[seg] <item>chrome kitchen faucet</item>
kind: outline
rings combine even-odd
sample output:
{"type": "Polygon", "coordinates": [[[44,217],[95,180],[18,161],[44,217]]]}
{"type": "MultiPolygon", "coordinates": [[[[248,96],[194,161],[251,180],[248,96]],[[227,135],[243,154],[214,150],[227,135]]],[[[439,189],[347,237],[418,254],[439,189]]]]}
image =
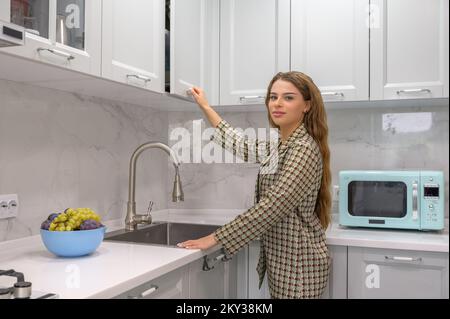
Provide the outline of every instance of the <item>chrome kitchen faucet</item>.
{"type": "Polygon", "coordinates": [[[175,170],[175,177],[172,195],[172,201],[175,202],[184,201],[184,197],[179,172],[180,161],[178,159],[175,153],[166,144],[159,142],[148,142],[138,147],[133,153],[130,160],[129,173],[129,187],[127,209],[127,214],[125,220],[125,230],[136,230],[138,224],[151,224],[152,218],[150,213],[151,209],[151,205],[146,215],[140,215],[136,214],[135,189],[136,185],[136,165],[138,157],[144,150],[152,148],[158,148],[163,150],[171,157],[175,170]]]}

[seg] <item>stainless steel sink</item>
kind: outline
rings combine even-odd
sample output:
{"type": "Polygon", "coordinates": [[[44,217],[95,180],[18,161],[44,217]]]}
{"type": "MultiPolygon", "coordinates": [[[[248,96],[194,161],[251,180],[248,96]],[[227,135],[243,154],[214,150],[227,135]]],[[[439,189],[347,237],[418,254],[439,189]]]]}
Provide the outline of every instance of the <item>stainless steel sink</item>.
{"type": "Polygon", "coordinates": [[[175,246],[179,243],[187,240],[200,238],[210,234],[220,227],[216,225],[194,224],[182,223],[160,222],[156,222],[148,226],[132,231],[128,231],[123,229],[105,234],[105,241],[115,241],[137,243],[171,246],[175,246]]]}

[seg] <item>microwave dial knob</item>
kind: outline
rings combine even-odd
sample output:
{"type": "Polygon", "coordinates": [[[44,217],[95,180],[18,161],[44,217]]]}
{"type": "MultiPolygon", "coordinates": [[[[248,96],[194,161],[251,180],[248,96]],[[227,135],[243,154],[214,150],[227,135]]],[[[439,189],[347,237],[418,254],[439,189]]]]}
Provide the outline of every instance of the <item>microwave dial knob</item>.
{"type": "Polygon", "coordinates": [[[428,206],[430,210],[433,210],[434,209],[434,205],[433,204],[429,204],[429,206],[428,206]]]}

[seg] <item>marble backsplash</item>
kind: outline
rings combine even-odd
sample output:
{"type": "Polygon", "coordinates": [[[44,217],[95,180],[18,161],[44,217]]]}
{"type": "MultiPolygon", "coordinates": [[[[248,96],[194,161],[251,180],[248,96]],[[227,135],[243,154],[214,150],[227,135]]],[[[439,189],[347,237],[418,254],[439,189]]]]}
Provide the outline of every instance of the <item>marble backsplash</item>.
{"type": "MultiPolygon", "coordinates": [[[[53,90],[35,87],[13,82],[0,80],[0,194],[19,194],[19,217],[8,220],[0,220],[0,241],[8,240],[38,233],[40,224],[50,213],[60,211],[68,207],[89,207],[101,214],[104,220],[124,218],[128,196],[128,165],[132,153],[137,146],[150,140],[167,141],[167,114],[144,107],[120,103],[53,90]]],[[[137,166],[136,195],[137,206],[140,212],[147,210],[149,200],[154,201],[154,210],[167,208],[168,196],[166,191],[168,178],[167,174],[168,156],[160,150],[151,150],[142,154],[137,166]]]]}
{"type": "MultiPolygon", "coordinates": [[[[327,107],[329,131],[329,143],[331,154],[332,184],[338,185],[338,171],[355,169],[368,170],[387,169],[385,170],[408,169],[443,170],[445,178],[445,211],[448,218],[449,142],[449,112],[448,99],[442,101],[442,105],[414,102],[414,106],[378,107],[347,107],[340,109],[333,107],[327,107]]],[[[185,201],[180,205],[190,209],[195,208],[199,209],[212,207],[226,209],[240,209],[244,210],[253,204],[254,188],[257,171],[257,164],[238,164],[203,163],[199,164],[184,164],[181,169],[184,185],[185,201]]],[[[234,127],[245,129],[249,127],[260,128],[268,128],[267,116],[262,106],[262,112],[244,112],[240,113],[218,112],[234,127]]],[[[209,127],[201,112],[170,112],[169,117],[169,144],[174,145],[178,140],[170,141],[170,132],[180,127],[187,128],[192,134],[193,122],[203,121],[203,129],[209,127]]],[[[333,202],[333,213],[337,213],[337,202],[333,202]]],[[[169,203],[169,208],[175,208],[175,204],[169,203]]],[[[204,145],[210,141],[203,141],[204,145]]]]}
{"type": "MultiPolygon", "coordinates": [[[[135,148],[142,143],[153,140],[162,141],[174,145],[177,141],[170,138],[173,131],[182,128],[192,134],[195,125],[201,124],[203,133],[209,125],[201,112],[163,112],[148,108],[0,80],[0,194],[19,194],[20,216],[9,220],[0,220],[0,241],[37,234],[42,220],[51,213],[70,207],[91,207],[100,213],[105,220],[124,218],[128,196],[128,166],[130,157],[135,148]]],[[[447,99],[440,105],[415,102],[411,107],[362,107],[338,109],[334,107],[327,109],[329,128],[329,141],[332,157],[331,165],[333,184],[337,184],[338,171],[349,169],[432,169],[444,171],[446,183],[446,216],[448,217],[449,108],[447,99]]],[[[170,209],[248,209],[254,202],[254,187],[259,164],[237,163],[196,163],[191,153],[191,163],[184,163],[180,169],[185,198],[184,202],[172,204],[173,168],[166,155],[157,149],[142,154],[137,167],[136,199],[139,212],[146,211],[149,200],[155,201],[153,210],[170,209]]],[[[219,112],[232,126],[242,128],[268,128],[267,116],[263,107],[259,112],[219,112]]],[[[203,144],[211,143],[206,139],[203,144]]]]}

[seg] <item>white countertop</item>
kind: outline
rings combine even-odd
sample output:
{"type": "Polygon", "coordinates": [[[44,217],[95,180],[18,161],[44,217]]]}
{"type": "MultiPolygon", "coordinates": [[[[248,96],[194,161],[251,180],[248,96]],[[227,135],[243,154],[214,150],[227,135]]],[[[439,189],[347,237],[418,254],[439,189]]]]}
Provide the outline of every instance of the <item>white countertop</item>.
{"type": "MultiPolygon", "coordinates": [[[[206,252],[167,247],[104,241],[94,254],[79,258],[58,258],[47,251],[42,242],[39,235],[0,243],[0,269],[14,269],[19,272],[23,272],[27,281],[31,281],[34,290],[57,293],[60,298],[110,298],[200,258],[206,253],[210,253],[218,249],[217,246],[206,252]]],[[[446,231],[439,233],[431,233],[415,231],[400,231],[373,229],[347,229],[333,223],[327,232],[327,241],[329,245],[339,245],[444,252],[448,252],[449,239],[448,234],[448,222],[446,231]]],[[[181,222],[221,225],[231,220],[244,210],[164,210],[152,213],[155,221],[163,220],[181,222]]],[[[111,221],[105,222],[109,232],[122,227],[122,221],[111,221]]],[[[12,283],[0,281],[0,286],[12,283]]]]}

